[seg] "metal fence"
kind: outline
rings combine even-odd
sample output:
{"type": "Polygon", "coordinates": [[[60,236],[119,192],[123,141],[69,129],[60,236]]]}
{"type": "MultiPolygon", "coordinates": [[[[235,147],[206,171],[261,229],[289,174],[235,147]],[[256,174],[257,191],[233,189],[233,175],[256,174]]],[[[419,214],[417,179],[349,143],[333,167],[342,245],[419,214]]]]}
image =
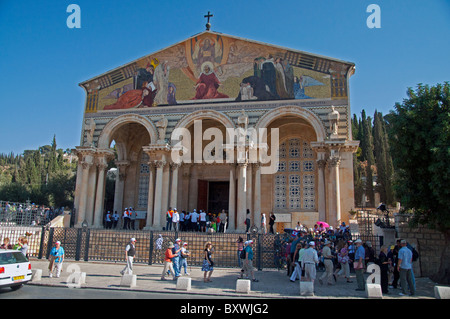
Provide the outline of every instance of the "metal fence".
{"type": "MultiPolygon", "coordinates": [[[[203,263],[205,243],[211,242],[214,250],[213,258],[217,266],[227,268],[238,267],[239,261],[237,242],[240,236],[245,240],[253,240],[254,259],[253,264],[258,270],[267,269],[282,269],[286,267],[285,260],[285,247],[290,234],[264,234],[214,233],[158,231],[93,229],[52,227],[22,227],[0,226],[0,239],[9,238],[11,243],[15,244],[21,237],[26,237],[28,241],[28,256],[40,259],[47,259],[54,243],[59,240],[65,251],[65,256],[68,260],[83,261],[126,262],[124,250],[132,237],[136,238],[136,254],[134,262],[147,265],[162,264],[164,260],[164,254],[170,242],[174,243],[179,238],[188,244],[187,248],[190,253],[187,265],[200,267],[203,263]],[[157,244],[158,238],[162,238],[162,245],[157,244]]],[[[360,238],[365,242],[370,240],[377,254],[383,242],[383,236],[359,234],[361,235],[352,237],[353,240],[360,238]]]]}
{"type": "Polygon", "coordinates": [[[51,221],[54,217],[63,212],[62,209],[54,209],[40,205],[36,205],[29,202],[27,203],[12,202],[4,201],[0,201],[0,225],[5,226],[32,226],[45,225],[51,221]]]}
{"type": "Polygon", "coordinates": [[[201,266],[203,261],[205,244],[211,242],[214,250],[213,254],[215,263],[219,267],[237,267],[239,262],[237,243],[240,236],[244,241],[252,239],[254,242],[253,246],[254,254],[254,266],[259,269],[268,268],[277,268],[279,259],[281,255],[281,243],[290,235],[286,234],[251,234],[184,232],[164,231],[118,230],[71,228],[26,227],[0,226],[0,239],[9,238],[12,244],[16,243],[20,237],[26,237],[28,241],[28,256],[40,259],[48,258],[52,245],[59,240],[65,251],[65,259],[80,261],[125,262],[124,249],[132,237],[136,238],[136,250],[135,263],[150,264],[162,264],[164,260],[164,254],[170,242],[175,242],[177,238],[188,244],[187,248],[190,253],[188,264],[192,266],[201,266]],[[157,245],[157,239],[162,237],[162,245],[157,245]]]}

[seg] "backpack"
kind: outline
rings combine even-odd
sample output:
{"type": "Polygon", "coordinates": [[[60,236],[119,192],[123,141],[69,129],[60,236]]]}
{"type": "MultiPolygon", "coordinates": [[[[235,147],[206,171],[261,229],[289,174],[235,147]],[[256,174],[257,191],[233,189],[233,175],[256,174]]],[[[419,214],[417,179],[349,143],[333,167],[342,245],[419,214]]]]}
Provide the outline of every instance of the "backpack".
{"type": "Polygon", "coordinates": [[[244,248],[240,253],[240,259],[246,259],[246,251],[244,248]]]}

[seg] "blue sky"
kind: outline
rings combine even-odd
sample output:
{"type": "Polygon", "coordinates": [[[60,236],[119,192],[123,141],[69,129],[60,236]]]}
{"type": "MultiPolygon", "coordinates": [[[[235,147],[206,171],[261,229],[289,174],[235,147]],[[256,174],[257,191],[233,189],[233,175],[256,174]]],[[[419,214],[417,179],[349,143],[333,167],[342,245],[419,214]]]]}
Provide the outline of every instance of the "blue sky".
{"type": "Polygon", "coordinates": [[[204,30],[206,21],[203,16],[210,10],[214,16],[211,20],[213,31],[349,61],[356,63],[356,72],[350,81],[350,94],[351,112],[359,115],[364,108],[369,116],[376,110],[386,113],[393,109],[395,102],[401,102],[406,96],[406,89],[421,83],[432,85],[450,80],[450,0],[355,0],[235,1],[172,1],[60,0],[21,1],[0,0],[0,153],[21,153],[27,149],[36,149],[40,146],[50,144],[55,133],[58,148],[72,148],[79,145],[85,94],[79,83],[141,57],[181,41],[204,30]],[[369,29],[366,24],[368,4],[378,4],[381,10],[381,29],[369,29]],[[69,29],[65,23],[69,14],[65,10],[72,3],[81,7],[81,29],[69,29]]]}

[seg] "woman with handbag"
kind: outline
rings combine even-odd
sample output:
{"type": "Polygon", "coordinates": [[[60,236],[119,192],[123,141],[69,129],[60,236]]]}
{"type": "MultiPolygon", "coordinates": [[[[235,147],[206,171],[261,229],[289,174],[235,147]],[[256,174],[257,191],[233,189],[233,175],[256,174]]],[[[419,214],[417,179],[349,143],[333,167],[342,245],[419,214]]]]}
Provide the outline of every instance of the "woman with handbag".
{"type": "Polygon", "coordinates": [[[210,278],[214,269],[213,270],[214,263],[212,259],[212,244],[211,242],[207,242],[205,246],[204,253],[204,258],[202,266],[202,271],[204,271],[204,282],[212,282],[212,280],[210,280],[210,278]]]}
{"type": "Polygon", "coordinates": [[[344,274],[344,276],[347,280],[347,283],[353,283],[350,279],[350,270],[349,261],[348,244],[349,243],[345,242],[343,247],[340,250],[338,254],[338,261],[341,266],[341,270],[336,270],[335,275],[336,276],[338,277],[344,274]]]}

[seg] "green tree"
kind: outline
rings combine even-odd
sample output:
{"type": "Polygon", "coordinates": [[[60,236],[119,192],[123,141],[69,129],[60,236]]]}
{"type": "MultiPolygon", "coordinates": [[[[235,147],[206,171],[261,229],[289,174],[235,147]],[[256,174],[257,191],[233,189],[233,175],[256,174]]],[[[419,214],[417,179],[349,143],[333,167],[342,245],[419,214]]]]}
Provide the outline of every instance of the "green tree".
{"type": "Polygon", "coordinates": [[[395,192],[405,210],[412,213],[412,225],[424,225],[443,233],[446,241],[441,256],[441,265],[437,274],[431,278],[437,282],[447,284],[450,280],[450,186],[450,87],[448,82],[430,87],[426,85],[419,84],[416,90],[409,88],[407,92],[408,98],[401,103],[395,103],[395,110],[390,112],[389,121],[389,133],[394,166],[396,173],[395,192]]]}

